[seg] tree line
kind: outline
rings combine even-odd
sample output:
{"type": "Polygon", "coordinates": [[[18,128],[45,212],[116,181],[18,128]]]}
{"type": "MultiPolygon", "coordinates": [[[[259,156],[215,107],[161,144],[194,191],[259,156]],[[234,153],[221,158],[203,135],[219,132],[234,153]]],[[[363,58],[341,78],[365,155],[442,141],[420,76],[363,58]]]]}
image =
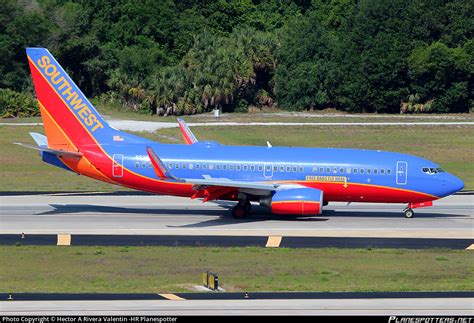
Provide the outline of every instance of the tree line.
{"type": "Polygon", "coordinates": [[[473,108],[474,42],[474,2],[469,0],[294,0],[240,0],[80,1],[43,0],[35,1],[0,0],[0,113],[4,116],[31,115],[36,110],[31,100],[33,91],[24,47],[38,46],[47,47],[64,67],[87,96],[135,111],[159,115],[200,113],[218,108],[228,111],[246,111],[251,107],[278,107],[289,110],[334,108],[342,111],[389,113],[410,112],[466,112],[473,108]]]}

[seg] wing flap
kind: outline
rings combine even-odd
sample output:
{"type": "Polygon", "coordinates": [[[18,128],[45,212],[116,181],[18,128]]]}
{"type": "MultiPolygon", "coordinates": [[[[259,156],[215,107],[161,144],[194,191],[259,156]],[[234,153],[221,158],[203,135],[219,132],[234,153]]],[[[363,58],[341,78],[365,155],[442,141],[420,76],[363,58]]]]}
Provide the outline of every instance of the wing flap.
{"type": "Polygon", "coordinates": [[[192,179],[187,179],[183,178],[182,181],[188,183],[195,185],[204,187],[209,186],[229,187],[236,188],[240,188],[260,190],[273,191],[277,189],[279,185],[278,184],[270,183],[249,182],[243,181],[234,181],[229,179],[221,178],[192,179]]]}

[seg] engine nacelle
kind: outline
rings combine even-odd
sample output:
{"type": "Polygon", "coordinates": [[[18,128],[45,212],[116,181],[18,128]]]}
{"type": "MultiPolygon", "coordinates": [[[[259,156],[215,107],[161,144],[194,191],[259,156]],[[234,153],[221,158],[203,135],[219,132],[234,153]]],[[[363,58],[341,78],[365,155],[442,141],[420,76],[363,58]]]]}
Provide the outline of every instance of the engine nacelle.
{"type": "Polygon", "coordinates": [[[295,188],[292,189],[276,191],[271,198],[269,205],[273,214],[283,214],[306,215],[317,215],[321,214],[323,206],[323,191],[317,189],[307,188],[295,188]]]}

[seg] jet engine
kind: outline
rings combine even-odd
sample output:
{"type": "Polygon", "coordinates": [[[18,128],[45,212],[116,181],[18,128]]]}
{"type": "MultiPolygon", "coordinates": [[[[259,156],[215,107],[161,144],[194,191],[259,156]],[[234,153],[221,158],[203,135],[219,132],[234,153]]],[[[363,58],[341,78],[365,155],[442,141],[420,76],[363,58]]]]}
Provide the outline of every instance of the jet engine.
{"type": "Polygon", "coordinates": [[[321,214],[323,206],[323,191],[317,189],[307,188],[291,188],[293,189],[280,190],[273,193],[273,195],[260,201],[261,204],[270,208],[273,214],[282,214],[305,215],[317,215],[321,214]]]}

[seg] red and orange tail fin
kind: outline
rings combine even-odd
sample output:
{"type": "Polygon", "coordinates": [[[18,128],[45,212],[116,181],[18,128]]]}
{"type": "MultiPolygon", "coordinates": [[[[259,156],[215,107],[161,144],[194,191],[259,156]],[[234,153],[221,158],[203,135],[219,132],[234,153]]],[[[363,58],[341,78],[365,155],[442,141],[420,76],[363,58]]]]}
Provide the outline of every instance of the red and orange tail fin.
{"type": "Polygon", "coordinates": [[[112,129],[102,117],[47,49],[43,48],[27,48],[26,50],[34,84],[48,141],[48,147],[55,149],[79,151],[82,146],[99,144],[108,140],[112,129]]]}

